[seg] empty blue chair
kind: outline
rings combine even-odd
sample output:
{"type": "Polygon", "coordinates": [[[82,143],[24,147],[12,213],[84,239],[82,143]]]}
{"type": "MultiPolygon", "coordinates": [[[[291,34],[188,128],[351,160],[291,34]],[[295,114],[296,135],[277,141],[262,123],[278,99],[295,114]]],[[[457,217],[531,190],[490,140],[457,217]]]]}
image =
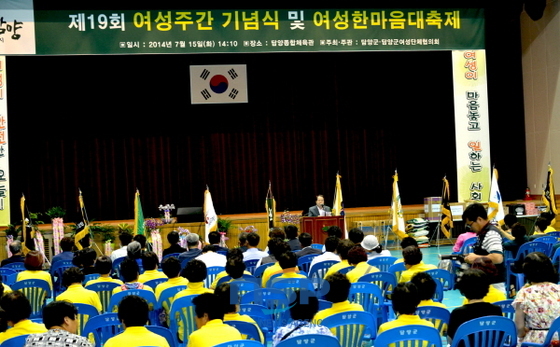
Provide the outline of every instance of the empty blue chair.
{"type": "Polygon", "coordinates": [[[256,268],[256,266],[260,259],[251,259],[253,260],[248,260],[244,261],[246,267],[246,271],[250,272],[253,276],[254,275],[256,268]]]}
{"type": "Polygon", "coordinates": [[[150,331],[165,338],[167,341],[170,347],[175,345],[175,340],[173,334],[170,329],[161,326],[153,325],[147,325],[146,328],[150,331]]]}
{"type": "Polygon", "coordinates": [[[511,319],[501,316],[484,316],[486,317],[477,318],[464,323],[458,328],[452,341],[451,347],[465,346],[466,347],[475,347],[479,346],[490,347],[512,347],[517,345],[517,333],[515,324],[511,319]]]}
{"type": "Polygon", "coordinates": [[[441,282],[443,286],[443,290],[447,291],[455,289],[454,288],[454,284],[455,280],[453,274],[447,270],[443,269],[434,269],[425,271],[425,272],[431,275],[434,280],[441,282]]]}
{"type": "Polygon", "coordinates": [[[338,313],[325,318],[320,324],[328,327],[339,340],[341,346],[350,347],[361,346],[366,334],[369,334],[370,338],[376,340],[376,346],[385,346],[381,344],[379,345],[376,339],[377,327],[375,316],[368,312],[362,311],[348,311],[346,312],[338,313]]]}
{"type": "Polygon", "coordinates": [[[498,301],[493,303],[494,305],[499,306],[502,310],[503,316],[509,318],[513,320],[515,315],[515,308],[512,306],[513,300],[501,300],[503,301],[498,301]]]}
{"type": "Polygon", "coordinates": [[[20,347],[24,346],[27,338],[31,334],[26,334],[7,339],[0,345],[3,347],[20,347]]]}
{"type": "Polygon", "coordinates": [[[297,347],[306,346],[329,347],[340,347],[340,344],[337,338],[330,336],[314,334],[306,334],[297,336],[290,337],[278,343],[276,347],[297,347]]]}
{"type": "Polygon", "coordinates": [[[86,337],[92,334],[95,341],[95,346],[102,346],[108,339],[117,335],[124,330],[120,321],[119,321],[117,313],[105,313],[94,317],[91,317],[85,325],[82,335],[86,337]]]}
{"type": "Polygon", "coordinates": [[[243,335],[246,335],[248,339],[254,340],[259,342],[264,345],[266,345],[266,339],[264,335],[260,333],[259,328],[254,324],[249,322],[232,320],[224,320],[224,323],[234,327],[243,335]]]}
{"type": "Polygon", "coordinates": [[[420,346],[425,347],[442,347],[442,340],[437,329],[431,327],[420,325],[405,325],[407,326],[393,328],[380,333],[375,340],[375,346],[387,346],[412,347],[420,346]]]}
{"type": "Polygon", "coordinates": [[[380,271],[384,271],[388,273],[390,266],[394,265],[395,261],[399,258],[396,257],[388,256],[379,256],[374,258],[367,261],[369,265],[377,267],[380,271]]]}
{"type": "Polygon", "coordinates": [[[429,321],[433,323],[435,328],[438,330],[439,334],[443,337],[447,336],[447,329],[449,322],[450,318],[450,314],[449,310],[441,307],[433,306],[421,306],[417,308],[416,314],[421,318],[429,321]]]}

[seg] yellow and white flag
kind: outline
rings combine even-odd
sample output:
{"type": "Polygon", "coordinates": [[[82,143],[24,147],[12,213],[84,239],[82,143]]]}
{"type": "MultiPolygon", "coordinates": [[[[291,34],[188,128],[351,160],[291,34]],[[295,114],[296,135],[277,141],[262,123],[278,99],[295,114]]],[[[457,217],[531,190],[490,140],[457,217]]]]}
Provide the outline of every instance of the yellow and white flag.
{"type": "Polygon", "coordinates": [[[82,218],[82,219],[76,226],[76,233],[74,237],[75,246],[80,250],[84,248],[83,247],[80,242],[83,238],[89,235],[89,223],[85,209],[85,205],[84,204],[81,190],[79,190],[79,202],[82,218]]]}
{"type": "Polygon", "coordinates": [[[557,209],[555,196],[555,192],[553,180],[553,170],[549,163],[548,169],[547,180],[546,186],[544,190],[542,199],[547,208],[546,212],[549,212],[554,215],[550,225],[553,226],[556,222],[557,209]]]}
{"type": "Polygon", "coordinates": [[[443,186],[441,208],[442,213],[441,218],[441,229],[444,235],[449,239],[452,237],[450,231],[453,227],[453,216],[451,212],[450,205],[450,194],[449,183],[445,176],[443,179],[443,186]]]}
{"type": "Polygon", "coordinates": [[[335,193],[333,201],[332,215],[337,216],[343,216],[344,214],[344,206],[342,194],[341,189],[341,184],[340,180],[341,176],[337,172],[336,178],[335,193]]]}
{"type": "Polygon", "coordinates": [[[205,221],[205,241],[208,242],[208,234],[213,231],[217,231],[217,220],[218,220],[213,204],[212,198],[208,186],[204,194],[204,203],[203,210],[205,221]]]}
{"type": "Polygon", "coordinates": [[[404,220],[403,211],[398,185],[398,175],[396,170],[393,179],[393,193],[391,209],[392,219],[392,231],[401,239],[407,236],[405,232],[405,225],[404,220]]]}
{"type": "Polygon", "coordinates": [[[501,227],[504,223],[505,214],[503,206],[503,202],[500,191],[498,185],[498,172],[496,168],[493,168],[492,179],[491,181],[490,194],[488,205],[488,220],[496,220],[501,227]]]}

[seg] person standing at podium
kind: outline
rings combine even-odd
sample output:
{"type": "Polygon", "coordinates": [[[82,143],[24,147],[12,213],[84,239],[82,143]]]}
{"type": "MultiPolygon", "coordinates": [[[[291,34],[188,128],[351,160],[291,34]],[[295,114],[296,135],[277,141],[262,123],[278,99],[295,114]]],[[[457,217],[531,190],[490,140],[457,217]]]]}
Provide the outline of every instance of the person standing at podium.
{"type": "Polygon", "coordinates": [[[307,215],[310,217],[326,216],[330,216],[331,214],[331,208],[328,206],[324,205],[324,199],[323,195],[317,195],[316,198],[317,198],[315,206],[310,207],[307,215]]]}

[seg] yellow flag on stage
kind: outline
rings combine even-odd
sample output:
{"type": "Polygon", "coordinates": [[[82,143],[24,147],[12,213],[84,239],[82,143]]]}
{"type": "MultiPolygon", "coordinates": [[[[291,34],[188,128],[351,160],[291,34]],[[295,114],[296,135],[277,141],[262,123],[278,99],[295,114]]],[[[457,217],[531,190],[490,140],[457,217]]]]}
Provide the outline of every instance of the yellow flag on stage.
{"type": "Polygon", "coordinates": [[[392,219],[392,231],[401,239],[407,236],[405,232],[405,226],[402,205],[398,185],[398,175],[396,170],[393,179],[393,193],[391,209],[392,219]]]}
{"type": "Polygon", "coordinates": [[[500,191],[498,185],[498,172],[496,168],[493,168],[493,172],[492,177],[490,191],[490,196],[488,204],[488,220],[496,220],[501,227],[504,223],[505,214],[503,206],[503,202],[500,191]]]}
{"type": "Polygon", "coordinates": [[[554,215],[550,225],[553,226],[556,222],[557,209],[556,202],[554,185],[553,180],[553,170],[549,163],[548,168],[547,182],[542,198],[543,202],[547,207],[546,213],[547,211],[554,215]]]}
{"type": "Polygon", "coordinates": [[[203,210],[205,221],[205,241],[208,242],[208,234],[213,231],[217,231],[217,215],[214,208],[212,198],[208,186],[204,194],[204,203],[203,210]]]}
{"type": "Polygon", "coordinates": [[[344,206],[342,193],[341,188],[341,184],[340,180],[341,176],[337,172],[336,178],[335,193],[333,202],[332,215],[337,216],[345,215],[344,214],[344,206]]]}
{"type": "Polygon", "coordinates": [[[82,216],[82,221],[77,224],[76,229],[76,233],[74,237],[75,239],[75,245],[80,251],[83,247],[80,242],[83,238],[89,235],[89,222],[87,218],[81,190],[79,190],[79,203],[82,216]]]}
{"type": "Polygon", "coordinates": [[[450,207],[449,202],[450,204],[450,196],[449,183],[445,176],[443,179],[443,186],[441,208],[442,213],[441,218],[441,229],[444,235],[449,239],[452,237],[450,232],[453,227],[453,218],[450,207]]]}
{"type": "Polygon", "coordinates": [[[133,231],[135,235],[139,234],[144,235],[145,231],[144,221],[144,217],[140,199],[140,195],[138,190],[136,190],[134,204],[134,222],[135,222],[133,231]]]}
{"type": "Polygon", "coordinates": [[[269,180],[269,186],[267,194],[265,201],[265,208],[267,216],[268,226],[269,229],[274,227],[275,225],[275,221],[276,203],[273,195],[271,189],[271,183],[269,180]]]}

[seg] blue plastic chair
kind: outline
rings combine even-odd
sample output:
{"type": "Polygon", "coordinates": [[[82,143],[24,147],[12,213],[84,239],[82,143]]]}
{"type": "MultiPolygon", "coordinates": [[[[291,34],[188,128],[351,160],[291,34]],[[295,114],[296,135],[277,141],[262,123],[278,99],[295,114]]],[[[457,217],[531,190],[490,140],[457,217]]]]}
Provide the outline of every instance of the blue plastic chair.
{"type": "Polygon", "coordinates": [[[213,282],[219,273],[225,271],[225,268],[220,266],[213,266],[207,268],[207,276],[204,281],[204,284],[205,288],[210,288],[213,282]]]}
{"type": "Polygon", "coordinates": [[[388,256],[379,256],[374,258],[367,261],[369,265],[377,267],[380,271],[384,271],[388,273],[390,266],[394,265],[395,261],[399,258],[396,257],[388,256]]]}
{"type": "Polygon", "coordinates": [[[256,268],[256,266],[260,259],[251,259],[253,260],[248,260],[244,261],[246,267],[246,271],[250,272],[253,276],[254,275],[256,268]]]}
{"type": "Polygon", "coordinates": [[[273,328],[275,332],[278,325],[275,324],[289,321],[290,317],[288,308],[290,303],[286,295],[282,290],[270,288],[261,288],[244,294],[241,298],[241,304],[255,304],[265,306],[268,310],[264,313],[268,313],[272,315],[274,322],[273,328]]]}
{"type": "Polygon", "coordinates": [[[261,334],[258,327],[255,324],[243,321],[229,320],[225,321],[224,319],[224,323],[234,327],[243,335],[246,335],[248,339],[252,340],[257,341],[266,346],[266,338],[264,334],[262,334],[262,340],[261,338],[261,334]]]}
{"type": "Polygon", "coordinates": [[[95,342],[95,346],[102,346],[108,339],[117,335],[124,330],[120,321],[119,321],[117,313],[106,313],[90,318],[87,322],[82,332],[82,336],[87,337],[92,334],[95,342]]]}
{"type": "Polygon", "coordinates": [[[444,298],[444,293],[443,286],[441,282],[436,280],[435,282],[436,286],[436,290],[432,299],[437,302],[442,302],[444,298]]]}
{"type": "Polygon", "coordinates": [[[342,274],[346,274],[350,271],[354,269],[354,267],[353,266],[349,266],[338,270],[337,272],[341,273],[342,274]]]}
{"type": "Polygon", "coordinates": [[[301,336],[290,337],[278,343],[276,347],[297,347],[306,346],[329,347],[340,347],[340,344],[337,338],[330,336],[314,334],[299,335],[301,336]]]}
{"type": "Polygon", "coordinates": [[[381,272],[370,273],[363,276],[358,279],[358,282],[367,282],[376,284],[381,290],[384,298],[387,300],[392,291],[397,285],[397,281],[394,274],[389,272],[385,272],[379,271],[381,272]]]}
{"type": "Polygon", "coordinates": [[[109,312],[109,305],[111,298],[113,289],[116,287],[119,287],[119,284],[110,282],[101,282],[97,283],[91,284],[85,287],[86,289],[95,291],[99,297],[103,308],[103,313],[109,312]]]}
{"type": "Polygon", "coordinates": [[[310,269],[310,265],[313,259],[319,255],[321,254],[309,254],[298,258],[298,267],[299,269],[308,273],[310,269]]]}
{"type": "Polygon", "coordinates": [[[455,281],[454,276],[452,273],[447,270],[443,269],[434,269],[425,271],[427,273],[435,280],[440,282],[443,286],[443,290],[446,291],[453,290],[454,288],[455,281]]]}
{"type": "Polygon", "coordinates": [[[76,267],[72,263],[72,261],[66,260],[56,262],[51,268],[49,272],[50,272],[52,278],[53,288],[53,294],[55,298],[60,294],[66,290],[62,285],[62,277],[65,270],[72,267],[76,267]]]}
{"type": "Polygon", "coordinates": [[[26,340],[29,336],[31,334],[26,334],[7,339],[0,345],[3,347],[21,347],[25,345],[26,340]]]}
{"type": "Polygon", "coordinates": [[[178,260],[178,258],[180,254],[181,253],[170,253],[172,254],[168,254],[162,257],[162,262],[168,258],[173,257],[177,258],[178,260]]]}
{"type": "Polygon", "coordinates": [[[90,281],[98,279],[100,276],[100,274],[89,274],[84,276],[85,277],[83,282],[81,283],[84,285],[90,281]]]}
{"type": "Polygon", "coordinates": [[[78,315],[77,317],[78,321],[78,325],[76,334],[80,336],[83,331],[88,320],[100,314],[97,310],[93,305],[77,303],[74,304],[78,311],[78,315]]]}
{"type": "Polygon", "coordinates": [[[173,301],[175,295],[188,287],[185,285],[178,285],[166,289],[161,292],[157,304],[157,313],[160,318],[157,323],[157,325],[162,325],[165,321],[168,327],[170,325],[169,314],[173,301]],[[162,318],[162,314],[164,315],[162,318]]]}
{"type": "Polygon", "coordinates": [[[450,314],[449,310],[441,307],[433,306],[421,306],[417,308],[416,313],[420,318],[427,320],[433,323],[435,328],[438,330],[439,334],[443,337],[447,336],[447,330],[450,318],[450,314]]]}
{"type": "Polygon", "coordinates": [[[512,286],[514,287],[516,293],[525,283],[525,279],[523,273],[517,273],[513,272],[513,265],[517,263],[517,264],[521,264],[523,260],[529,253],[536,252],[541,252],[547,255],[550,253],[550,245],[548,244],[536,241],[531,241],[533,242],[528,242],[520,246],[517,255],[515,259],[505,259],[506,273],[506,290],[508,293],[508,297],[513,297],[512,286]]]}
{"type": "Polygon", "coordinates": [[[558,241],[558,237],[549,235],[549,234],[544,235],[546,236],[542,236],[535,239],[532,241],[547,243],[545,244],[549,244],[552,249],[552,245],[556,244],[558,241]]]}
{"type": "MultiPolygon", "coordinates": [[[[308,277],[313,283],[316,288],[316,290],[320,291],[323,284],[323,280],[329,268],[335,264],[339,263],[341,261],[333,260],[325,260],[327,261],[322,261],[314,264],[309,271],[309,275],[308,277]]],[[[322,293],[323,295],[326,293],[322,293]]]]}
{"type": "Polygon", "coordinates": [[[560,247],[556,249],[553,256],[551,260],[553,264],[557,271],[560,269],[560,247]]]}
{"type": "Polygon", "coordinates": [[[272,313],[270,311],[266,306],[254,304],[241,304],[239,307],[239,313],[241,314],[250,316],[259,326],[261,330],[265,336],[265,340],[271,338],[273,332],[274,324],[272,317],[272,313]]]}
{"type": "MultiPolygon", "coordinates": [[[[241,278],[237,280],[239,280],[253,282],[259,286],[260,288],[261,280],[253,276],[254,275],[243,274],[241,278]]],[[[232,280],[232,277],[230,276],[224,276],[220,278],[217,283],[217,286],[223,283],[224,283],[228,282],[232,280]]]]}
{"type": "Polygon", "coordinates": [[[254,276],[255,277],[260,279],[261,278],[262,278],[264,271],[269,267],[274,265],[274,263],[270,262],[272,263],[267,263],[259,266],[255,269],[254,276]]]}
{"type": "Polygon", "coordinates": [[[508,318],[501,316],[486,316],[468,321],[459,326],[452,341],[451,347],[456,347],[460,346],[471,347],[481,346],[488,347],[512,347],[517,345],[517,333],[514,321],[508,318]]]}
{"type": "Polygon", "coordinates": [[[42,317],[42,309],[46,302],[46,299],[51,296],[51,292],[49,283],[47,281],[38,279],[30,279],[26,280],[19,281],[11,286],[12,291],[18,290],[24,293],[24,294],[31,304],[32,312],[30,318],[37,318],[42,317]]]}
{"type": "Polygon", "coordinates": [[[384,299],[380,288],[376,284],[365,282],[356,282],[351,284],[348,300],[352,303],[356,303],[361,304],[365,311],[370,313],[377,317],[377,326],[387,321],[389,316],[384,312],[383,305],[384,299]]]}
{"type": "Polygon", "coordinates": [[[420,325],[405,325],[407,326],[393,328],[380,333],[375,340],[375,346],[388,346],[411,347],[419,346],[426,347],[442,347],[442,340],[437,329],[431,327],[420,325]]]}
{"type": "Polygon", "coordinates": [[[153,279],[145,282],[144,284],[148,286],[154,290],[155,292],[155,289],[159,284],[164,283],[168,281],[168,278],[160,278],[156,279],[153,279]]]}
{"type": "Polygon", "coordinates": [[[17,272],[21,272],[26,270],[26,269],[23,262],[13,262],[15,263],[10,263],[3,266],[2,268],[6,268],[14,270],[17,272]]]}
{"type": "Polygon", "coordinates": [[[377,331],[377,326],[375,316],[369,312],[361,311],[348,311],[339,313],[326,317],[320,324],[328,327],[339,340],[341,346],[350,347],[361,346],[367,332],[369,334],[370,338],[376,341],[376,346],[384,346],[386,345],[378,344],[376,337],[377,331]]]}
{"type": "Polygon", "coordinates": [[[312,292],[316,291],[315,290],[313,284],[309,279],[305,278],[286,278],[282,279],[275,279],[268,282],[272,282],[270,286],[272,288],[279,289],[283,291],[290,302],[292,302],[292,297],[294,294],[295,290],[302,289],[307,289],[312,292]]]}
{"type": "Polygon", "coordinates": [[[560,317],[557,317],[552,323],[550,327],[543,343],[542,344],[538,343],[523,342],[520,347],[547,347],[551,346],[551,343],[555,335],[558,334],[560,335],[560,317]]]}
{"type": "Polygon", "coordinates": [[[170,322],[170,328],[175,339],[175,346],[184,347],[188,344],[188,338],[192,332],[197,329],[194,307],[192,300],[199,295],[191,295],[187,296],[181,297],[173,301],[169,314],[170,322]]]}
{"type": "Polygon", "coordinates": [[[459,254],[464,254],[462,255],[473,253],[473,248],[476,243],[478,239],[477,237],[473,237],[464,241],[464,242],[460,249],[459,254]]]}
{"type": "Polygon", "coordinates": [[[492,303],[495,305],[498,306],[502,309],[503,316],[509,318],[513,320],[515,315],[515,309],[512,305],[513,301],[512,299],[510,300],[504,300],[492,303]]]}
{"type": "Polygon", "coordinates": [[[311,243],[311,248],[321,250],[323,250],[324,245],[322,244],[313,243],[312,245],[311,243]]]}
{"type": "Polygon", "coordinates": [[[175,342],[175,340],[173,334],[170,329],[161,326],[153,325],[147,325],[146,328],[150,331],[165,338],[170,346],[174,346],[175,342]]]}
{"type": "Polygon", "coordinates": [[[112,264],[112,268],[113,274],[115,274],[118,278],[122,280],[121,274],[120,271],[120,264],[127,258],[125,257],[121,257],[116,259],[115,259],[112,264]]]}
{"type": "Polygon", "coordinates": [[[400,262],[392,265],[389,267],[389,271],[388,272],[393,274],[397,282],[398,283],[400,279],[402,272],[406,270],[406,268],[404,262],[400,262]]]}
{"type": "Polygon", "coordinates": [[[13,269],[3,267],[1,268],[0,269],[0,275],[3,283],[9,286],[11,286],[14,282],[15,284],[15,279],[17,276],[17,271],[13,269]],[[16,277],[12,276],[16,274],[16,277]]]}
{"type": "Polygon", "coordinates": [[[150,308],[149,319],[151,324],[154,325],[158,324],[159,318],[157,308],[157,301],[154,293],[148,290],[144,289],[129,289],[113,294],[111,297],[108,308],[108,312],[118,312],[118,306],[120,302],[125,296],[134,295],[144,298],[147,302],[150,308]]]}
{"type": "Polygon", "coordinates": [[[329,301],[323,299],[319,299],[319,311],[329,308],[331,308],[333,305],[333,303],[329,301]]]}
{"type": "Polygon", "coordinates": [[[260,284],[253,281],[237,280],[230,282],[230,292],[233,293],[237,293],[238,298],[238,302],[236,303],[240,303],[241,299],[241,297],[247,293],[255,290],[260,288],[260,284]]]}
{"type": "Polygon", "coordinates": [[[227,342],[215,345],[212,347],[264,347],[263,344],[257,341],[249,340],[236,340],[228,342],[227,342]]]}

